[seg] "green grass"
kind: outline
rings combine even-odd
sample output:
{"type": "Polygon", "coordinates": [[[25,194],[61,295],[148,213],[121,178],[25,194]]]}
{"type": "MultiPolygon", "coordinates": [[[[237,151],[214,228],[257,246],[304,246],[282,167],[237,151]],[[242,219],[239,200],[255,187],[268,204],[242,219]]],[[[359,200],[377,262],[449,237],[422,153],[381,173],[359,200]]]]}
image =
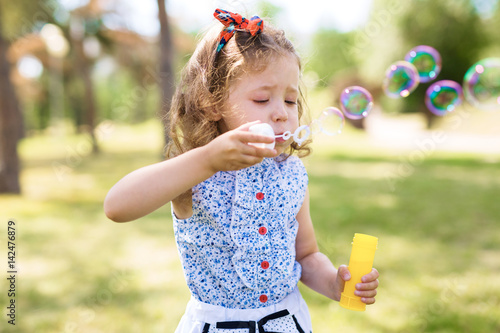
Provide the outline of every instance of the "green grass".
{"type": "MultiPolygon", "coordinates": [[[[304,160],[309,171],[312,215],[320,248],[336,265],[348,263],[352,237],[356,231],[380,237],[375,263],[381,274],[377,303],[362,313],[352,312],[300,285],[310,308],[315,332],[473,332],[484,333],[500,331],[500,207],[500,170],[490,157],[434,152],[404,173],[401,159],[406,153],[370,147],[364,134],[348,130],[331,145],[317,143],[313,154],[304,160]]],[[[117,224],[107,220],[102,211],[102,202],[109,188],[120,178],[136,168],[159,161],[161,149],[161,128],[152,121],[135,127],[108,126],[101,136],[102,154],[90,156],[86,136],[52,137],[41,135],[23,140],[21,147],[23,196],[1,196],[2,220],[13,218],[17,223],[18,303],[16,328],[7,325],[5,315],[0,323],[0,332],[173,332],[189,298],[175,247],[169,206],[132,223],[117,224]]],[[[1,304],[6,304],[7,296],[3,289],[0,295],[1,304]]],[[[0,236],[6,239],[5,223],[0,236]]]]}

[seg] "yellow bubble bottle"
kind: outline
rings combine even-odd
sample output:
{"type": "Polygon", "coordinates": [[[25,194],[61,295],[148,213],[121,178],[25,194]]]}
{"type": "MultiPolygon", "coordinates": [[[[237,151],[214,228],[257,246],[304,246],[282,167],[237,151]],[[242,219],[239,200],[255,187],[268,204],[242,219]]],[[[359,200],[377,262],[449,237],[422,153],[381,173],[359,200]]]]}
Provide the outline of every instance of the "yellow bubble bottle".
{"type": "Polygon", "coordinates": [[[370,235],[355,233],[352,244],[352,249],[348,267],[351,275],[351,279],[345,283],[344,290],[341,294],[340,305],[345,308],[356,311],[366,311],[366,304],[361,301],[361,297],[355,295],[354,293],[356,284],[361,282],[361,277],[371,272],[373,265],[374,257],[378,242],[378,238],[370,235]]]}

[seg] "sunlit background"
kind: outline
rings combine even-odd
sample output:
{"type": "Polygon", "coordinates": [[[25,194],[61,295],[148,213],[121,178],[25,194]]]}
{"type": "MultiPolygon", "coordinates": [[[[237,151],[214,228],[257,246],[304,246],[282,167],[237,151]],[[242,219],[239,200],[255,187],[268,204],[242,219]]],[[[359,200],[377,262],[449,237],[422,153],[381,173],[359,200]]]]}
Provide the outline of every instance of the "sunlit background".
{"type": "MultiPolygon", "coordinates": [[[[0,1],[0,187],[1,245],[7,238],[7,221],[16,222],[17,315],[15,326],[8,324],[9,316],[1,315],[0,332],[173,332],[189,299],[175,245],[169,205],[133,223],[115,224],[105,217],[101,206],[108,189],[130,171],[162,160],[167,140],[162,121],[179,74],[195,48],[202,30],[218,22],[212,16],[215,7],[261,17],[284,30],[302,56],[304,84],[309,112],[302,123],[317,125],[325,107],[341,108],[341,93],[351,86],[361,86],[370,93],[373,106],[357,119],[346,118],[341,133],[332,137],[318,131],[313,134],[313,153],[303,160],[309,172],[312,215],[320,248],[337,265],[348,263],[352,237],[356,231],[380,237],[374,264],[381,273],[378,301],[363,313],[353,313],[300,285],[311,312],[315,332],[500,332],[500,167],[500,6],[497,0],[413,0],[291,1],[77,0],[0,1]],[[390,67],[419,45],[428,45],[439,52],[442,62],[438,76],[407,91],[402,88],[391,98],[385,85],[390,67]],[[449,86],[466,88],[466,73],[482,76],[480,82],[472,84],[475,95],[435,95],[449,86]],[[433,101],[445,107],[441,113],[428,110],[429,87],[440,80],[451,80],[457,84],[434,89],[433,101]]],[[[0,298],[5,315],[10,298],[4,278],[0,298]]],[[[1,250],[7,275],[7,248],[1,250]]],[[[350,103],[359,108],[360,100],[350,103]]]]}

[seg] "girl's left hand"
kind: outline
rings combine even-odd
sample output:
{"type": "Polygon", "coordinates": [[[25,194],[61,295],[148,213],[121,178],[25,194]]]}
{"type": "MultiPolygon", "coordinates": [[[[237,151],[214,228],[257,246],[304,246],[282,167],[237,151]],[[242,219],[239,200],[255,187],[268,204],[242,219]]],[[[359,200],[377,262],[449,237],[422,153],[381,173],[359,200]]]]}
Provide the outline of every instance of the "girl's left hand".
{"type": "MultiPolygon", "coordinates": [[[[361,297],[361,301],[367,304],[371,304],[375,303],[375,297],[377,294],[377,290],[379,283],[378,279],[379,275],[378,271],[374,268],[372,268],[372,271],[361,278],[361,282],[356,284],[355,289],[355,295],[361,297]]],[[[349,281],[351,277],[347,266],[341,264],[337,272],[336,286],[337,285],[339,291],[338,300],[340,299],[340,293],[344,290],[345,281],[349,281]]]]}
{"type": "Polygon", "coordinates": [[[378,271],[374,267],[369,274],[364,275],[361,280],[363,282],[356,284],[355,296],[356,295],[361,297],[361,301],[367,304],[371,304],[375,303],[375,297],[377,294],[377,290],[379,283],[378,279],[379,275],[378,271]]]}

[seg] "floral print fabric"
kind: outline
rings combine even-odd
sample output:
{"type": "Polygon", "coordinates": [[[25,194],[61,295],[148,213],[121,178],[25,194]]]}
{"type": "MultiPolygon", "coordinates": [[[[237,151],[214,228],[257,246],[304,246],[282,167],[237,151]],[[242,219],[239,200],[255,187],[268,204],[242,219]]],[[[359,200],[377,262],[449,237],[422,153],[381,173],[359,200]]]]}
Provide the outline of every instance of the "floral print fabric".
{"type": "Polygon", "coordinates": [[[295,261],[295,240],[298,228],[296,216],[302,205],[308,181],[306,171],[301,161],[297,157],[291,156],[283,161],[267,158],[257,165],[237,171],[219,172],[192,189],[192,205],[193,215],[187,219],[177,219],[173,213],[175,237],[187,284],[193,296],[201,302],[231,308],[257,308],[271,305],[279,302],[295,289],[300,278],[301,272],[300,264],[295,261]]]}

